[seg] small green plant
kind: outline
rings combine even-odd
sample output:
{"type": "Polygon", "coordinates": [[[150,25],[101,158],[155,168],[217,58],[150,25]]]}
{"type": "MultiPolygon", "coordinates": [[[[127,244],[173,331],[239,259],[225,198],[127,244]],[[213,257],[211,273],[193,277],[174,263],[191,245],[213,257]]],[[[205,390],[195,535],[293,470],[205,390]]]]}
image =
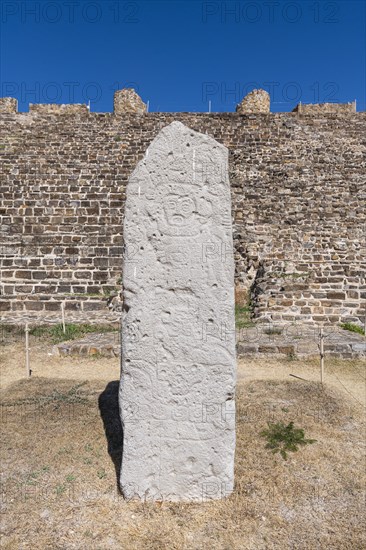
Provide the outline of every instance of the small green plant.
{"type": "Polygon", "coordinates": [[[107,289],[103,289],[103,296],[108,298],[109,297],[116,295],[114,291],[112,290],[107,289]]]}
{"type": "Polygon", "coordinates": [[[235,318],[236,328],[240,329],[242,328],[246,328],[254,326],[254,324],[251,320],[250,317],[251,309],[249,305],[243,306],[235,305],[235,318]]]}
{"type": "Polygon", "coordinates": [[[105,478],[107,474],[105,470],[103,468],[99,470],[98,469],[97,474],[98,478],[101,479],[105,478]]]}
{"type": "Polygon", "coordinates": [[[271,327],[264,329],[264,333],[268,335],[279,335],[283,333],[283,328],[279,327],[271,327]]]}
{"type": "Polygon", "coordinates": [[[96,353],[94,353],[90,355],[90,357],[92,360],[96,360],[105,359],[105,357],[102,353],[98,352],[96,353]]]}
{"type": "Polygon", "coordinates": [[[24,338],[24,327],[20,326],[2,323],[0,325],[0,344],[9,344],[18,340],[24,338]]]}
{"type": "Polygon", "coordinates": [[[72,474],[68,474],[65,479],[66,481],[66,482],[70,483],[74,481],[77,478],[72,474]]]}
{"type": "Polygon", "coordinates": [[[365,335],[365,332],[363,328],[353,323],[343,323],[340,325],[342,329],[357,333],[363,335],[365,335]]]}
{"type": "Polygon", "coordinates": [[[63,325],[59,324],[52,326],[43,325],[32,328],[29,332],[32,336],[39,337],[47,337],[51,339],[52,343],[56,344],[64,341],[78,339],[89,333],[99,333],[114,332],[118,330],[116,327],[108,325],[98,325],[65,323],[65,333],[63,330],[63,325]]]}
{"type": "Polygon", "coordinates": [[[63,494],[66,490],[66,486],[63,484],[59,484],[61,485],[56,486],[56,494],[59,495],[63,494]]]}
{"type": "Polygon", "coordinates": [[[290,278],[294,279],[303,278],[307,278],[311,275],[310,274],[309,272],[272,272],[271,275],[275,278],[285,278],[283,279],[290,278]]]}
{"type": "Polygon", "coordinates": [[[26,484],[29,485],[36,485],[36,481],[35,481],[38,477],[39,476],[39,472],[38,471],[34,471],[29,474],[28,475],[26,480],[26,484]]]}
{"type": "MultiPolygon", "coordinates": [[[[45,406],[49,404],[54,405],[55,409],[61,403],[88,403],[88,399],[80,388],[82,388],[88,382],[82,382],[72,386],[68,391],[62,392],[55,388],[49,395],[45,395],[37,397],[32,397],[20,399],[14,402],[14,403],[18,405],[25,404],[31,404],[35,403],[41,406],[45,406]]],[[[60,450],[59,453],[69,451],[64,451],[60,450]]]]}
{"type": "Polygon", "coordinates": [[[286,425],[282,422],[272,423],[268,422],[268,429],[261,431],[260,436],[265,438],[267,441],[265,448],[270,449],[274,454],[278,452],[280,453],[284,460],[287,460],[287,451],[295,452],[299,450],[299,446],[304,446],[308,444],[312,444],[317,441],[314,439],[305,439],[304,429],[299,428],[295,428],[293,421],[286,425]]]}
{"type": "Polygon", "coordinates": [[[63,325],[59,324],[52,326],[41,326],[35,327],[30,330],[30,335],[37,337],[50,337],[53,343],[63,342],[62,341],[75,339],[81,333],[79,326],[75,324],[71,324],[67,323],[65,326],[65,333],[63,330],[63,325]]]}
{"type": "Polygon", "coordinates": [[[70,453],[71,449],[72,448],[66,447],[61,447],[57,453],[57,454],[62,455],[70,453]]]}

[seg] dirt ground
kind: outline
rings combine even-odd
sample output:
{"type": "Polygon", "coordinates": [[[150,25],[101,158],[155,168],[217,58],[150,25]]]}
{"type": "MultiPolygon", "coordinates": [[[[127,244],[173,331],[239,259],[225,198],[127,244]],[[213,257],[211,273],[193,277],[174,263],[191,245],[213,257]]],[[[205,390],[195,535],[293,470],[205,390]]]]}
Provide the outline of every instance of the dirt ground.
{"type": "Polygon", "coordinates": [[[31,344],[32,378],[25,379],[24,350],[21,342],[5,344],[0,351],[2,435],[1,459],[2,509],[1,545],[3,549],[79,550],[132,549],[197,550],[207,548],[214,550],[309,549],[356,550],[366,547],[365,528],[365,403],[366,399],[365,361],[326,360],[324,388],[319,385],[319,366],[317,361],[265,358],[243,359],[238,364],[237,414],[236,483],[234,493],[227,498],[202,504],[136,503],[124,501],[116,488],[120,466],[122,435],[118,414],[119,360],[102,358],[63,358],[50,355],[51,349],[40,342],[31,344]],[[294,421],[296,427],[304,428],[306,436],[317,441],[290,455],[287,461],[265,449],[265,441],[258,435],[269,421],[294,421]]]}

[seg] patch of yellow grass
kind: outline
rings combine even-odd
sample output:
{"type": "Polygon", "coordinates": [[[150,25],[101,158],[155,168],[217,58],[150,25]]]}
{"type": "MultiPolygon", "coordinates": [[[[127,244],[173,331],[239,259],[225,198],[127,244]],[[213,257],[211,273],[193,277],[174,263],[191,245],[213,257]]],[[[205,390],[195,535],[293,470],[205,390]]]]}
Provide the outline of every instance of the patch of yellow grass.
{"type": "MultiPolygon", "coordinates": [[[[227,499],[202,504],[140,503],[124,501],[116,489],[121,447],[118,407],[118,382],[74,380],[45,377],[19,381],[2,390],[3,429],[2,433],[3,549],[97,549],[118,548],[135,550],[262,549],[356,549],[365,547],[363,494],[365,489],[364,456],[364,426],[362,412],[356,401],[328,385],[323,390],[317,382],[278,378],[255,380],[254,362],[250,377],[239,379],[237,397],[236,483],[234,493],[227,499]],[[271,420],[288,422],[293,420],[296,426],[304,428],[306,437],[317,439],[316,443],[289,454],[287,462],[265,449],[265,441],[258,434],[271,420]]],[[[265,365],[258,366],[259,378],[264,378],[265,365]]],[[[92,361],[93,368],[98,370],[98,362],[92,361]]]]}

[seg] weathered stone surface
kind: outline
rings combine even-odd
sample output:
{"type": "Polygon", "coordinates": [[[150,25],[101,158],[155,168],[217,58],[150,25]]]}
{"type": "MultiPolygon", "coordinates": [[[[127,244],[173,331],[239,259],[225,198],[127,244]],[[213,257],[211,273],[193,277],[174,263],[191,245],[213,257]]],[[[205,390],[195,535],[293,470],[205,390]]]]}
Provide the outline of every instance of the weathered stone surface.
{"type": "Polygon", "coordinates": [[[236,110],[239,114],[262,113],[270,113],[270,96],[268,92],[264,90],[260,89],[256,89],[251,92],[237,105],[236,110]]]}
{"type": "Polygon", "coordinates": [[[234,269],[230,190],[227,169],[228,153],[226,148],[208,136],[197,133],[177,121],[162,130],[152,143],[130,178],[127,189],[124,229],[126,251],[123,270],[124,306],[122,325],[122,369],[120,391],[120,406],[124,437],[121,477],[121,488],[126,498],[180,501],[198,501],[221,498],[232,492],[235,440],[234,401],[236,368],[234,310],[234,269]]]}
{"type": "Polygon", "coordinates": [[[348,103],[331,103],[309,104],[299,103],[293,110],[293,112],[298,112],[299,114],[310,115],[319,115],[332,113],[339,114],[343,114],[348,115],[356,112],[356,102],[352,102],[348,103]]]}
{"type": "Polygon", "coordinates": [[[127,180],[149,144],[163,127],[177,120],[196,131],[209,134],[229,149],[229,168],[233,210],[236,282],[243,298],[246,290],[253,306],[253,318],[275,322],[288,320],[291,313],[299,321],[313,323],[355,322],[363,327],[365,315],[366,284],[362,275],[366,271],[365,192],[366,154],[366,112],[305,116],[294,113],[277,113],[242,116],[235,113],[150,113],[146,116],[131,114],[118,115],[93,113],[84,115],[64,116],[28,113],[0,113],[0,161],[2,200],[0,207],[0,297],[14,313],[32,311],[28,306],[34,293],[56,302],[69,301],[71,294],[85,294],[89,302],[119,290],[122,263],[123,215],[127,180]],[[327,298],[328,291],[344,292],[346,297],[324,305],[319,301],[327,298]],[[320,196],[328,198],[326,207],[320,196]]]}
{"type": "Polygon", "coordinates": [[[2,97],[4,98],[0,98],[0,113],[17,113],[18,103],[17,99],[10,97],[2,97]]]}
{"type": "Polygon", "coordinates": [[[73,115],[78,114],[87,115],[89,114],[89,110],[86,104],[29,104],[29,111],[32,113],[36,113],[46,115],[53,115],[51,114],[60,115],[73,115]]]}
{"type": "Polygon", "coordinates": [[[125,89],[116,91],[114,95],[114,113],[117,114],[143,114],[147,112],[147,107],[140,97],[135,91],[134,89],[127,88],[125,89]]]}

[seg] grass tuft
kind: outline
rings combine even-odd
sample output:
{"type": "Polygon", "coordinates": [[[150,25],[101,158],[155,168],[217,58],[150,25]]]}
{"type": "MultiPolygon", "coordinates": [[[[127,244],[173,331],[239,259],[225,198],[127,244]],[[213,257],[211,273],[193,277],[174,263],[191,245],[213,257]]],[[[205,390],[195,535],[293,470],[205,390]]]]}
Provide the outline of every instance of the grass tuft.
{"type": "Polygon", "coordinates": [[[363,335],[365,335],[365,333],[364,329],[360,326],[353,323],[343,323],[340,325],[342,329],[357,333],[363,335]]]}
{"type": "Polygon", "coordinates": [[[45,337],[51,339],[52,343],[55,344],[69,340],[74,340],[82,337],[88,333],[99,333],[116,332],[118,329],[114,327],[106,325],[77,324],[67,323],[65,325],[65,333],[64,333],[62,324],[58,324],[53,326],[47,326],[43,325],[32,328],[29,332],[32,336],[39,337],[45,337]]]}
{"type": "Polygon", "coordinates": [[[304,446],[308,444],[312,444],[317,441],[314,439],[305,439],[305,434],[303,429],[294,427],[293,421],[286,425],[282,422],[272,423],[268,422],[268,429],[264,430],[260,433],[261,437],[267,438],[267,443],[265,447],[272,450],[272,454],[279,452],[284,459],[287,460],[287,451],[295,452],[299,450],[299,446],[304,446]]]}
{"type": "Polygon", "coordinates": [[[271,327],[264,329],[264,331],[263,332],[268,335],[279,335],[283,333],[283,328],[279,327],[271,327]]]}
{"type": "Polygon", "coordinates": [[[241,306],[237,305],[235,307],[235,318],[236,328],[240,329],[243,328],[247,328],[252,327],[255,325],[254,324],[251,320],[251,309],[249,305],[245,306],[241,306]]]}

